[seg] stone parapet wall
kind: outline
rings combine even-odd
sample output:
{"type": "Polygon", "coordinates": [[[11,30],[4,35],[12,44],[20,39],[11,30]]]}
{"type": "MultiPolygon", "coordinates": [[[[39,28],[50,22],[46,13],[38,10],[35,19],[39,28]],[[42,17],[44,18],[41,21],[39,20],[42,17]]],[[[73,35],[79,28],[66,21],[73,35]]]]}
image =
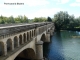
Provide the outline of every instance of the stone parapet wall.
{"type": "Polygon", "coordinates": [[[11,35],[24,31],[32,29],[36,29],[34,28],[46,25],[51,24],[50,22],[44,22],[42,23],[35,23],[29,24],[25,23],[13,24],[1,24],[0,27],[0,38],[5,37],[7,35],[11,35]]]}

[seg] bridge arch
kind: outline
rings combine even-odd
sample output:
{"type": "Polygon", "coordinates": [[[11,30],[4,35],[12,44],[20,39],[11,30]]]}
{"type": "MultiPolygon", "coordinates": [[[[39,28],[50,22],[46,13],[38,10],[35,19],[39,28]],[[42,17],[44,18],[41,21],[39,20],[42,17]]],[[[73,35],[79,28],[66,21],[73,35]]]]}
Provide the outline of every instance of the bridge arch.
{"type": "Polygon", "coordinates": [[[4,53],[4,43],[2,42],[0,42],[0,55],[1,57],[4,53]]]}
{"type": "Polygon", "coordinates": [[[46,35],[44,34],[42,34],[41,38],[42,39],[40,40],[44,42],[46,39],[46,35]]]}
{"type": "Polygon", "coordinates": [[[36,31],[34,29],[34,37],[36,35],[36,31]]]}
{"type": "Polygon", "coordinates": [[[23,34],[23,40],[25,44],[26,41],[26,33],[23,34]]]}
{"type": "Polygon", "coordinates": [[[26,49],[25,49],[21,52],[20,52],[16,58],[13,60],[19,60],[26,59],[24,60],[30,59],[31,60],[36,59],[36,55],[34,50],[32,48],[28,48],[26,49]]]}
{"type": "Polygon", "coordinates": [[[29,36],[29,32],[27,32],[27,40],[28,42],[30,37],[29,36]]]}
{"type": "Polygon", "coordinates": [[[32,33],[30,30],[30,40],[32,37],[32,35],[31,37],[32,33]]]}
{"type": "Polygon", "coordinates": [[[16,35],[14,38],[14,48],[18,47],[18,37],[16,35]]]}
{"type": "Polygon", "coordinates": [[[34,30],[32,30],[32,37],[34,37],[34,30]]]}
{"type": "Polygon", "coordinates": [[[50,32],[50,29],[48,29],[47,32],[50,32]]]}
{"type": "Polygon", "coordinates": [[[13,47],[12,46],[12,40],[13,39],[9,38],[6,43],[7,43],[7,52],[11,51],[13,47]]]}
{"type": "Polygon", "coordinates": [[[19,35],[19,43],[21,46],[22,42],[22,35],[19,35]]]}

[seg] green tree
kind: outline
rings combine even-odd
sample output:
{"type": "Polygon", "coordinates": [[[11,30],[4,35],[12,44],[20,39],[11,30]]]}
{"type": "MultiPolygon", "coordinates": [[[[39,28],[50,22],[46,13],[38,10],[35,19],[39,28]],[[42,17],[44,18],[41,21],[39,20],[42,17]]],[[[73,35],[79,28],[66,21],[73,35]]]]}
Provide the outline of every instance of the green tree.
{"type": "Polygon", "coordinates": [[[62,28],[67,28],[68,22],[69,24],[69,16],[68,12],[64,11],[66,12],[61,11],[59,12],[58,13],[54,15],[54,22],[57,30],[60,30],[62,28]]]}
{"type": "Polygon", "coordinates": [[[48,20],[44,17],[40,17],[38,18],[36,17],[32,20],[35,22],[46,22],[48,20]]]}
{"type": "Polygon", "coordinates": [[[69,16],[69,24],[68,25],[70,29],[71,27],[71,29],[75,27],[75,19],[74,15],[70,15],[72,16],[69,16]]]}
{"type": "Polygon", "coordinates": [[[15,23],[14,17],[12,16],[8,17],[8,18],[7,22],[10,23],[15,23]]]}
{"type": "Polygon", "coordinates": [[[47,19],[48,22],[52,22],[52,20],[49,16],[47,19]]]}
{"type": "Polygon", "coordinates": [[[4,18],[1,14],[0,19],[0,24],[4,24],[5,23],[4,18]]]}
{"type": "Polygon", "coordinates": [[[24,14],[23,21],[23,22],[28,23],[28,19],[24,14]]]}

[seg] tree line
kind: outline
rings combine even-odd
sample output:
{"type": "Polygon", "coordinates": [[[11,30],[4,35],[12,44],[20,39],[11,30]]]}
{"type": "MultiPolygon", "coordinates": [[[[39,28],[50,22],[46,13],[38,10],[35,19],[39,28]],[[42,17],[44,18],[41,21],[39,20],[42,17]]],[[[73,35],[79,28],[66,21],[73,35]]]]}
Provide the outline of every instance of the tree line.
{"type": "Polygon", "coordinates": [[[4,24],[17,23],[25,23],[26,22],[27,23],[28,22],[28,18],[24,15],[25,16],[19,16],[14,18],[13,16],[7,17],[1,15],[0,18],[0,24],[4,24]]]}
{"type": "Polygon", "coordinates": [[[53,21],[55,24],[57,30],[79,30],[80,32],[80,16],[76,18],[75,17],[74,15],[69,15],[67,11],[61,11],[57,13],[54,15],[53,21]]]}
{"type": "Polygon", "coordinates": [[[27,19],[29,18],[24,15],[24,16],[19,15],[19,16],[14,18],[13,16],[7,17],[1,15],[0,18],[0,24],[5,24],[18,23],[27,23],[40,22],[46,22],[47,20],[47,18],[43,17],[36,17],[33,19],[27,19]]]}
{"type": "Polygon", "coordinates": [[[80,16],[76,18],[75,17],[74,15],[69,15],[67,11],[59,11],[61,12],[57,12],[53,17],[54,18],[49,17],[45,18],[47,17],[36,17],[33,19],[27,19],[29,18],[24,15],[24,16],[19,15],[19,16],[14,18],[13,16],[7,17],[1,15],[0,18],[0,24],[4,24],[17,23],[28,23],[41,22],[54,22],[56,29],[57,30],[80,30],[80,16]]]}

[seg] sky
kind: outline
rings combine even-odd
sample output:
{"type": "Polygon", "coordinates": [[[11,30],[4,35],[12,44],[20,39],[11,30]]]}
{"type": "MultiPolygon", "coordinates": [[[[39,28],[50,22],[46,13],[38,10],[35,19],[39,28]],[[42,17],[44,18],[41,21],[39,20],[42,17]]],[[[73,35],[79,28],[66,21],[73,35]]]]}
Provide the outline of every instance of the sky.
{"type": "Polygon", "coordinates": [[[11,16],[16,17],[19,15],[25,16],[24,15],[28,17],[30,19],[32,19],[36,17],[48,17],[48,16],[53,18],[54,14],[55,14],[60,11],[67,11],[70,15],[74,15],[76,17],[80,16],[80,0],[0,0],[0,15],[7,16],[7,17],[11,16]],[[12,4],[14,5],[6,4],[5,4],[3,3],[25,3],[21,5],[17,5],[17,4],[16,5],[12,4]]]}

